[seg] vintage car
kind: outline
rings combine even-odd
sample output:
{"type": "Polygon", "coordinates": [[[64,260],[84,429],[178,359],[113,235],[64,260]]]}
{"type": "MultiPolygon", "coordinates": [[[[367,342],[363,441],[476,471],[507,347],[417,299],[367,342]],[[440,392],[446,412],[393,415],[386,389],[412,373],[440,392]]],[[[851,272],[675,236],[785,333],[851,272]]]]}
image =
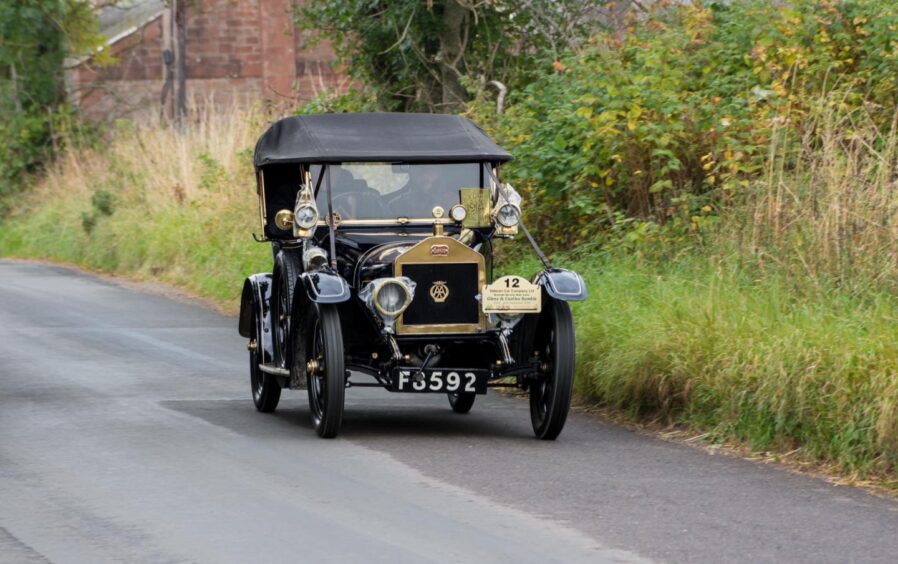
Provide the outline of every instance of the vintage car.
{"type": "Polygon", "coordinates": [[[556,439],[563,427],[569,410],[575,359],[575,335],[568,301],[584,300],[588,293],[580,275],[551,265],[521,222],[521,197],[499,178],[499,166],[513,158],[468,119],[452,115],[369,113],[290,117],[276,122],[259,138],[254,155],[262,234],[255,239],[272,243],[273,272],[253,275],[244,282],[238,332],[248,340],[252,397],[259,412],[273,412],[284,388],[307,389],[313,426],[320,437],[336,437],[343,419],[345,389],[371,385],[395,393],[445,393],[454,412],[468,413],[477,396],[496,386],[513,386],[529,392],[532,428],[539,439],[556,439]],[[514,237],[521,231],[546,268],[529,279],[511,275],[493,279],[493,245],[497,239],[514,237]]]}

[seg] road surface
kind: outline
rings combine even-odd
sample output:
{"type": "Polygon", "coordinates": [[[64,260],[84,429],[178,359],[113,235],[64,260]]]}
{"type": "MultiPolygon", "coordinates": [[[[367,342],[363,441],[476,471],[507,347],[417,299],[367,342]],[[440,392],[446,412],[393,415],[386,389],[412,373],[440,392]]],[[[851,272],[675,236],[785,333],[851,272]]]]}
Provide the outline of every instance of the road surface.
{"type": "Polygon", "coordinates": [[[556,443],[532,439],[526,402],[494,394],[478,400],[470,415],[453,415],[444,396],[397,395],[370,389],[348,389],[345,426],[338,440],[319,440],[311,429],[304,392],[286,392],[275,415],[257,414],[250,400],[245,342],[236,334],[236,321],[195,304],[142,293],[63,268],[0,260],[0,562],[640,562],[898,562],[898,504],[852,488],[838,487],[776,468],[654,439],[575,414],[556,443]]]}

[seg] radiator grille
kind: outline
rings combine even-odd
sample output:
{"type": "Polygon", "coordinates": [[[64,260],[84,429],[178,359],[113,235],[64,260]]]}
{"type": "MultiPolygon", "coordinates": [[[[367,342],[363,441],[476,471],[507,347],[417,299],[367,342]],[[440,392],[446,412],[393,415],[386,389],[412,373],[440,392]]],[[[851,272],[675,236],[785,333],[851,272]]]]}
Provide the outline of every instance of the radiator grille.
{"type": "Polygon", "coordinates": [[[478,265],[470,263],[456,264],[432,263],[434,264],[408,264],[403,266],[403,275],[412,279],[417,285],[414,298],[402,317],[405,326],[419,326],[449,324],[479,324],[479,304],[476,299],[478,291],[478,265]],[[444,293],[441,288],[432,292],[433,287],[445,285],[445,300],[439,301],[444,293]]]}

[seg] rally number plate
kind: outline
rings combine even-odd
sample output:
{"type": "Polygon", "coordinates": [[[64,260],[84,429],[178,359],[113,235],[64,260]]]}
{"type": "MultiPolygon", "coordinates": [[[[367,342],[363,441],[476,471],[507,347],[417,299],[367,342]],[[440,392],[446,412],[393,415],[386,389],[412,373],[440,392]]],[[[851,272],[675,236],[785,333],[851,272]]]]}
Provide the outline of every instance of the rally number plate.
{"type": "Polygon", "coordinates": [[[468,369],[444,369],[440,368],[420,370],[414,367],[404,367],[395,370],[393,377],[393,384],[392,391],[399,392],[424,393],[468,393],[485,394],[487,390],[488,370],[468,369]]]}
{"type": "Polygon", "coordinates": [[[504,313],[509,314],[532,313],[539,313],[541,309],[541,291],[540,287],[531,283],[523,277],[511,275],[502,277],[482,289],[481,303],[484,313],[504,313]]]}

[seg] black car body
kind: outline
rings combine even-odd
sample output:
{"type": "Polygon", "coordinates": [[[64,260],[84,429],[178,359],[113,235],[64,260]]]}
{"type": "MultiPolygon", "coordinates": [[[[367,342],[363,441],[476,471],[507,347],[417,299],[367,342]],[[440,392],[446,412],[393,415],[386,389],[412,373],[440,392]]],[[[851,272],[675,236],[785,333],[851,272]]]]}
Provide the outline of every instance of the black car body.
{"type": "Polygon", "coordinates": [[[244,284],[239,321],[240,334],[249,339],[252,396],[259,411],[274,411],[283,388],[308,389],[312,420],[319,436],[334,437],[341,426],[345,388],[355,386],[377,386],[393,392],[446,393],[455,412],[466,413],[476,397],[496,385],[516,386],[530,391],[533,428],[539,438],[554,439],[562,429],[569,407],[574,365],[573,323],[566,302],[586,299],[586,287],[577,273],[552,267],[521,223],[520,198],[511,186],[499,182],[499,166],[513,158],[467,118],[446,115],[371,113],[289,117],[274,124],[257,142],[254,159],[263,238],[273,246],[273,272],[250,276],[244,284]],[[495,239],[515,237],[522,230],[546,267],[529,279],[513,276],[493,280],[492,252],[495,239]]]}

